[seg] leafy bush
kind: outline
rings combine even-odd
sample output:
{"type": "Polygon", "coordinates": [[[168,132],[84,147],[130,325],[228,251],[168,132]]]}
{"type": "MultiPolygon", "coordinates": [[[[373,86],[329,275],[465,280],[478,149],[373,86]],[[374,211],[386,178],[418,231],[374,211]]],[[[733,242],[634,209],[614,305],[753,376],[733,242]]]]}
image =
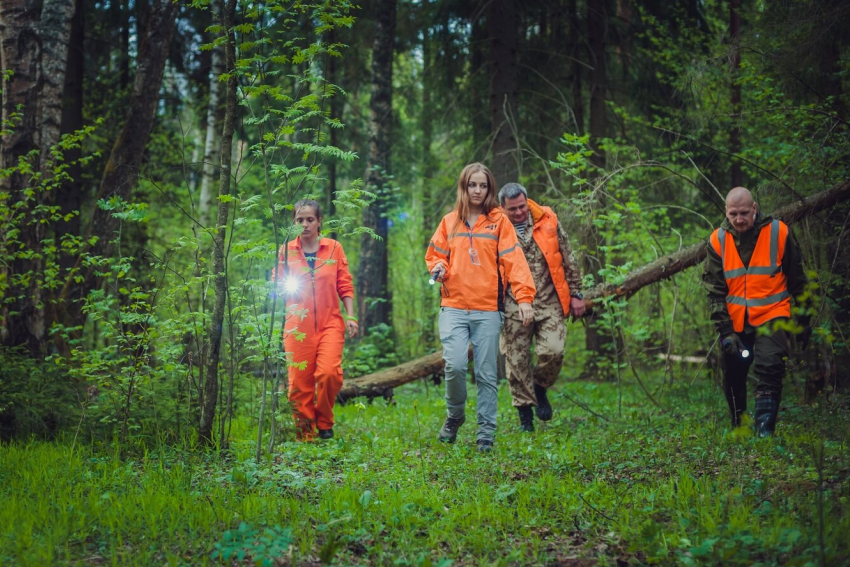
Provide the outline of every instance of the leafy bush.
{"type": "Polygon", "coordinates": [[[346,347],[343,362],[343,367],[346,379],[369,374],[381,369],[395,366],[399,361],[392,335],[392,328],[385,324],[379,324],[369,330],[367,335],[360,343],[353,347],[346,347]]]}
{"type": "Polygon", "coordinates": [[[12,349],[0,346],[0,438],[7,440],[13,436],[49,436],[74,422],[79,391],[68,379],[66,375],[53,366],[33,360],[23,349],[12,349]]]}

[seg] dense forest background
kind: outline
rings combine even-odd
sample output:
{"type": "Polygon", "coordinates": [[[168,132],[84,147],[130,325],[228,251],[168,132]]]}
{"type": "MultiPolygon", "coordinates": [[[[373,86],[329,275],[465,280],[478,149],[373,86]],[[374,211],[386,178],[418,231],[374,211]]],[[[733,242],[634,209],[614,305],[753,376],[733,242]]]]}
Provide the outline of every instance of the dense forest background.
{"type": "Polygon", "coordinates": [[[850,555],[847,377],[850,373],[850,204],[850,3],[825,0],[532,0],[292,0],[41,0],[0,0],[2,111],[0,133],[0,561],[12,564],[307,564],[627,564],[846,564],[850,555]],[[469,424],[455,446],[435,442],[446,405],[429,378],[397,389],[391,400],[357,398],[337,408],[338,437],[327,444],[295,444],[285,392],[286,358],[280,340],[283,319],[298,315],[270,282],[278,248],[296,236],[291,205],[305,196],[322,202],[326,234],[342,241],[354,275],[361,335],[345,344],[345,382],[440,350],[436,324],[440,292],[426,281],[424,250],[440,218],[453,206],[459,170],[474,160],[489,165],[499,185],[519,180],[534,200],[555,208],[579,256],[592,315],[567,324],[566,361],[554,394],[555,418],[530,435],[518,434],[504,383],[496,453],[483,457],[468,448],[469,424]],[[759,441],[728,427],[717,348],[698,265],[685,269],[670,258],[699,260],[700,245],[723,219],[725,194],[737,184],[751,188],[762,212],[796,209],[793,225],[811,280],[812,343],[790,355],[778,438],[759,441]]]}
{"type": "MultiPolygon", "coordinates": [[[[453,204],[457,174],[466,162],[489,163],[499,184],[520,180],[534,198],[556,209],[578,248],[587,287],[621,282],[632,269],[701,241],[722,220],[724,195],[731,186],[750,186],[765,213],[848,181],[848,5],[840,2],[584,1],[400,1],[292,3],[47,0],[42,4],[2,3],[3,114],[0,267],[3,433],[57,431],[78,420],[96,435],[152,429],[176,438],[194,430],[206,442],[227,440],[226,423],[243,408],[260,423],[260,436],[275,433],[284,358],[278,337],[286,308],[268,281],[278,246],[295,236],[290,218],[293,201],[311,195],[325,205],[325,230],[343,242],[354,269],[362,337],[347,347],[345,367],[349,378],[434,351],[437,290],[427,285],[421,257],[437,221],[453,204]]],[[[714,340],[696,268],[644,288],[630,299],[601,301],[584,325],[570,325],[570,375],[614,380],[627,365],[661,368],[670,382],[679,379],[668,355],[707,355],[714,340]]],[[[795,226],[813,276],[817,330],[814,348],[791,366],[813,394],[834,386],[849,367],[847,205],[842,203],[795,226]]],[[[717,367],[710,355],[704,371],[717,367]]]]}

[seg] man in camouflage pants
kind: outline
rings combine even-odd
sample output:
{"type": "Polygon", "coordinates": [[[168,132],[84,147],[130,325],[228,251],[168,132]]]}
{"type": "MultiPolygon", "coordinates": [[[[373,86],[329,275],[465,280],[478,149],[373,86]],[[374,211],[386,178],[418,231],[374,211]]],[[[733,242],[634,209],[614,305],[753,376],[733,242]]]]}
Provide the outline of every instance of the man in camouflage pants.
{"type": "Polygon", "coordinates": [[[547,390],[556,380],[563,362],[566,333],[564,318],[571,314],[576,317],[584,316],[585,306],[581,292],[581,275],[568,238],[553,210],[528,199],[526,188],[516,183],[508,183],[499,191],[499,199],[503,210],[516,229],[519,245],[523,248],[537,291],[533,304],[534,323],[523,327],[516,302],[509,288],[505,303],[505,323],[500,339],[500,351],[505,358],[506,372],[514,405],[518,410],[521,430],[527,432],[534,431],[532,408],[536,407],[537,417],[543,421],[552,419],[552,409],[547,396],[547,390]],[[532,338],[536,341],[537,364],[532,368],[531,354],[532,338]]]}

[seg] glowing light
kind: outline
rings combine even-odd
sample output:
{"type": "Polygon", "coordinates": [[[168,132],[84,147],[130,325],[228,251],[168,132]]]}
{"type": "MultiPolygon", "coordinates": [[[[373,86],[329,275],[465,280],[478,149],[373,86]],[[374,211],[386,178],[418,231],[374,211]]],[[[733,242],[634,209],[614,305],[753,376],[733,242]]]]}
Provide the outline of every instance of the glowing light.
{"type": "Polygon", "coordinates": [[[431,285],[435,285],[436,281],[433,277],[429,279],[429,284],[431,285]]]}
{"type": "Polygon", "coordinates": [[[284,280],[283,285],[285,292],[290,294],[295,293],[298,289],[298,279],[292,276],[287,276],[284,280]]]}
{"type": "Polygon", "coordinates": [[[750,356],[750,352],[749,351],[745,349],[746,350],[741,351],[741,354],[742,358],[747,358],[750,356]]]}

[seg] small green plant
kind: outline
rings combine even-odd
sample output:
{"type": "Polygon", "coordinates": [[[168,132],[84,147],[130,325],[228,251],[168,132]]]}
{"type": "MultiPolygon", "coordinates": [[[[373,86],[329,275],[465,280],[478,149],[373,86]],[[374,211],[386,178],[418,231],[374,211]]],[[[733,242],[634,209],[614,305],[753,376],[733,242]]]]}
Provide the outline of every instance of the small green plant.
{"type": "Polygon", "coordinates": [[[279,526],[260,528],[255,528],[242,521],[235,530],[228,530],[224,532],[221,540],[214,545],[215,549],[211,555],[211,559],[220,559],[227,563],[235,561],[241,564],[245,561],[249,561],[255,565],[265,567],[272,567],[278,558],[284,556],[293,541],[291,530],[283,529],[279,526]]]}

